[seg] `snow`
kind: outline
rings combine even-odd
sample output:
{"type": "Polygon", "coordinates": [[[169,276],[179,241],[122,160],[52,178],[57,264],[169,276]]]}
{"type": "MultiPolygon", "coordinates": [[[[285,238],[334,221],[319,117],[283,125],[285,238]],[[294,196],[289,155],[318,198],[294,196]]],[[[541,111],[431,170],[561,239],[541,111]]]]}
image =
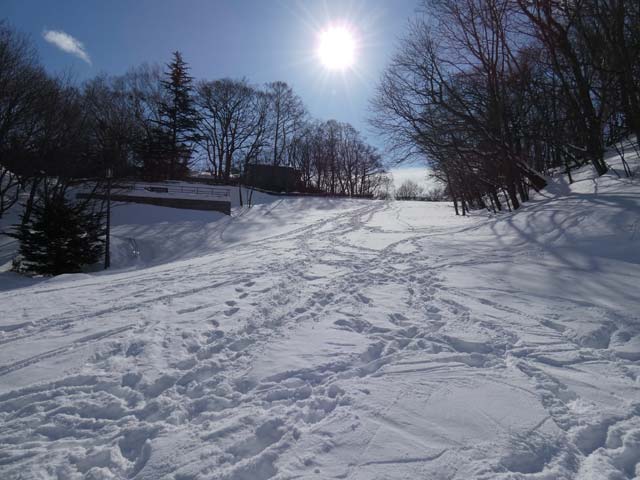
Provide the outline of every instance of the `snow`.
{"type": "Polygon", "coordinates": [[[290,479],[624,479],[640,477],[640,297],[637,290],[640,276],[640,184],[611,174],[597,179],[586,167],[571,186],[561,176],[517,213],[455,217],[450,204],[263,196],[252,209],[235,206],[231,216],[130,204],[114,208],[114,270],[25,281],[3,272],[0,282],[0,479],[290,479]]]}

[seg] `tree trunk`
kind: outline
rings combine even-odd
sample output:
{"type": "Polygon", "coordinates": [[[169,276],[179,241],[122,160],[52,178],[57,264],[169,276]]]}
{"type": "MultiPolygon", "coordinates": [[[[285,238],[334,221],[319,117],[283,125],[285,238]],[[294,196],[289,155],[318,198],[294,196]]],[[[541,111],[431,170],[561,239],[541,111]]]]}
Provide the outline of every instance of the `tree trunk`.
{"type": "Polygon", "coordinates": [[[26,203],[24,212],[22,218],[22,226],[26,226],[29,221],[32,212],[38,185],[42,179],[38,178],[33,178],[32,181],[30,192],[28,199],[26,203]]]}

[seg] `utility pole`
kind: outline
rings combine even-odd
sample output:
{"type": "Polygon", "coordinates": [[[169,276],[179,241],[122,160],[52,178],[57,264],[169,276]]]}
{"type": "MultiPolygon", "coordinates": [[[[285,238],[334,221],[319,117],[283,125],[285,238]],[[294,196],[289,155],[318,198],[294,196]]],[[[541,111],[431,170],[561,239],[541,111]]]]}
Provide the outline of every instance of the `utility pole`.
{"type": "Polygon", "coordinates": [[[110,234],[111,200],[111,182],[113,173],[111,168],[107,168],[106,174],[107,182],[107,217],[106,226],[105,259],[104,268],[106,271],[110,266],[110,234]]]}

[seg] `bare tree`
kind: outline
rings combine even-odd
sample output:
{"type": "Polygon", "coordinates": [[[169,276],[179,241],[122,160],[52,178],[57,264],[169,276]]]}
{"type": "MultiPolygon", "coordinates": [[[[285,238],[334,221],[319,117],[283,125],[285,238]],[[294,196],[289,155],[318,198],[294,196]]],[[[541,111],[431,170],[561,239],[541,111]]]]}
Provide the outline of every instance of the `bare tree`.
{"type": "Polygon", "coordinates": [[[200,147],[205,151],[211,172],[218,177],[228,181],[233,166],[243,167],[246,162],[257,157],[264,143],[264,137],[267,105],[264,95],[257,91],[244,80],[223,79],[207,82],[202,82],[198,85],[196,102],[199,110],[200,147]]]}
{"type": "Polygon", "coordinates": [[[271,153],[272,165],[276,166],[281,165],[287,165],[291,162],[287,157],[290,146],[294,140],[295,136],[303,127],[303,122],[306,112],[301,99],[296,95],[291,87],[284,82],[277,81],[266,84],[266,93],[270,101],[268,121],[268,128],[271,139],[271,153]]]}
{"type": "Polygon", "coordinates": [[[401,200],[413,200],[417,199],[423,195],[424,189],[418,184],[414,180],[407,179],[396,189],[395,198],[401,200]]]}
{"type": "Polygon", "coordinates": [[[46,75],[40,66],[34,49],[26,37],[18,33],[4,22],[0,22],[0,217],[17,202],[21,187],[26,184],[26,175],[28,168],[22,162],[25,157],[25,151],[31,143],[39,128],[38,115],[38,105],[42,100],[43,86],[47,81],[46,75]]]}
{"type": "Polygon", "coordinates": [[[303,186],[308,191],[326,192],[330,194],[352,196],[371,196],[377,192],[385,173],[380,156],[376,149],[366,143],[356,129],[349,124],[330,120],[326,122],[306,123],[292,142],[289,154],[290,164],[301,172],[303,186]]]}
{"type": "Polygon", "coordinates": [[[83,90],[85,108],[89,116],[90,132],[94,154],[94,164],[96,168],[103,170],[94,172],[95,176],[101,176],[107,167],[111,168],[115,177],[126,176],[135,173],[136,162],[135,157],[137,142],[144,137],[144,128],[139,121],[137,114],[137,107],[134,94],[129,89],[126,77],[112,77],[100,76],[87,82],[83,90]]]}
{"type": "Polygon", "coordinates": [[[375,192],[375,196],[380,199],[386,200],[395,198],[394,178],[391,173],[381,175],[378,183],[378,187],[375,192]]]}
{"type": "Polygon", "coordinates": [[[607,101],[603,96],[606,92],[596,71],[595,65],[600,62],[598,49],[590,48],[585,41],[583,23],[579,20],[583,15],[583,6],[592,2],[558,2],[554,0],[537,0],[533,1],[517,0],[518,5],[529,21],[523,30],[527,33],[532,32],[545,47],[551,67],[561,86],[564,98],[568,101],[573,120],[577,122],[580,128],[576,133],[584,148],[586,155],[598,173],[603,174],[608,170],[604,158],[603,132],[607,101]]]}
{"type": "Polygon", "coordinates": [[[375,116],[372,120],[373,125],[391,141],[396,152],[403,158],[417,156],[428,159],[436,177],[447,185],[457,212],[460,205],[463,215],[469,208],[484,207],[489,200],[499,209],[498,194],[504,191],[515,209],[528,198],[529,185],[539,190],[546,182],[531,166],[532,160],[522,146],[523,137],[522,112],[513,108],[512,96],[519,83],[512,81],[520,75],[521,67],[516,53],[527,46],[519,37],[513,39],[507,35],[516,19],[508,0],[443,0],[424,3],[432,18],[416,20],[382,79],[374,103],[375,116]]]}

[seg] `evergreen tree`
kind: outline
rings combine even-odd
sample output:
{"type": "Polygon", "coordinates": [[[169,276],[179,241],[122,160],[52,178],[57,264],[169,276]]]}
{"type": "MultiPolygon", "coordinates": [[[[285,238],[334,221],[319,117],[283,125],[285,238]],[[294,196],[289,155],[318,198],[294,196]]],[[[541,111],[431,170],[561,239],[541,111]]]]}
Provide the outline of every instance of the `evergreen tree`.
{"type": "Polygon", "coordinates": [[[37,274],[52,275],[80,272],[83,266],[93,264],[99,261],[104,251],[104,240],[105,230],[102,223],[102,214],[91,209],[85,204],[73,205],[62,195],[34,204],[29,220],[24,224],[16,226],[16,230],[8,235],[18,240],[20,244],[19,252],[22,257],[18,270],[37,274]]]}
{"type": "Polygon", "coordinates": [[[148,158],[153,158],[152,163],[144,170],[155,169],[161,166],[162,172],[149,172],[155,177],[160,176],[171,179],[183,178],[188,172],[192,150],[192,144],[196,140],[197,116],[193,103],[193,79],[188,73],[189,69],[180,52],[176,51],[173,55],[173,59],[167,66],[165,77],[161,82],[165,95],[159,106],[160,117],[152,133],[149,148],[152,154],[148,158]]]}

